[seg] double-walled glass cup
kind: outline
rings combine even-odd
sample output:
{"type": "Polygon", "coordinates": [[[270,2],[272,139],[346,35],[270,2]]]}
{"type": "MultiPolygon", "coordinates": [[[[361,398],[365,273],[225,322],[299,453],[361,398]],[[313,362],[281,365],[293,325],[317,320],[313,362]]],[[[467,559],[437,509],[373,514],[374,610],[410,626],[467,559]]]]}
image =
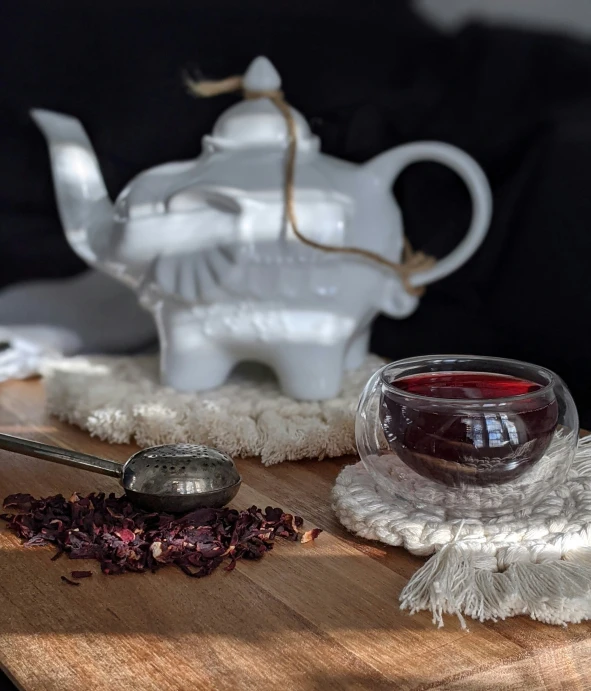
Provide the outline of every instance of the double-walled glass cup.
{"type": "Polygon", "coordinates": [[[565,480],[575,454],[578,438],[578,416],[573,399],[562,380],[550,370],[523,362],[498,358],[452,355],[437,355],[406,359],[385,366],[370,379],[360,399],[356,422],[356,442],[361,459],[381,491],[422,508],[435,507],[457,517],[499,516],[530,508],[565,480]]]}

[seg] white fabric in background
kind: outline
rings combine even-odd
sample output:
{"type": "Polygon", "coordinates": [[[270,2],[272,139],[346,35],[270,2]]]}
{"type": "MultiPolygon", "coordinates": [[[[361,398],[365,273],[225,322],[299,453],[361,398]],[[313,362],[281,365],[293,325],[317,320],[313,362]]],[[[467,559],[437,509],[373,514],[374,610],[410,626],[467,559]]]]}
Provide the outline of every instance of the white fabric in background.
{"type": "Polygon", "coordinates": [[[39,373],[44,359],[81,353],[127,353],[141,351],[156,340],[156,329],[151,315],[140,307],[134,293],[123,285],[102,273],[88,271],[72,278],[21,283],[0,290],[0,381],[16,378],[25,378],[39,373]]]}
{"type": "Polygon", "coordinates": [[[22,326],[0,327],[0,382],[12,379],[25,379],[38,373],[42,362],[47,359],[74,353],[80,350],[80,342],[76,335],[68,330],[57,327],[37,325],[38,326],[22,326]]]}
{"type": "Polygon", "coordinates": [[[523,29],[543,31],[559,32],[584,38],[591,36],[591,9],[589,0],[413,0],[414,7],[425,18],[441,28],[455,30],[469,22],[474,21],[500,25],[519,27],[523,29]]]}

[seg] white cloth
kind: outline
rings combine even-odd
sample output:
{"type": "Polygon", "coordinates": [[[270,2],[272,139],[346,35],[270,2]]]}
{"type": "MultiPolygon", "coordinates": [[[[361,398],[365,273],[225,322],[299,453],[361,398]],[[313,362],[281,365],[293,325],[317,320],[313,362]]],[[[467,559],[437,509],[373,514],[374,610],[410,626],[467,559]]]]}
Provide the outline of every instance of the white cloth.
{"type": "Polygon", "coordinates": [[[0,291],[0,381],[16,378],[25,378],[39,373],[44,361],[62,355],[81,353],[127,353],[140,351],[156,340],[156,331],[152,316],[140,307],[136,297],[128,288],[102,273],[89,271],[72,278],[31,282],[13,285],[0,291]]]}
{"type": "Polygon", "coordinates": [[[265,465],[291,460],[340,456],[355,453],[355,413],[360,392],[370,377],[384,362],[371,355],[361,368],[345,373],[342,392],[338,398],[319,402],[298,402],[281,394],[274,378],[262,367],[241,367],[225,385],[212,391],[192,394],[180,393],[158,384],[158,360],[154,357],[75,357],[48,364],[44,371],[48,411],[62,419],[79,426],[102,439],[115,443],[135,441],[142,447],[166,443],[189,442],[210,445],[236,457],[260,456],[265,465]]]}
{"type": "Polygon", "coordinates": [[[50,326],[20,326],[0,327],[0,382],[11,379],[24,379],[39,373],[42,361],[77,352],[80,348],[80,343],[75,333],[68,330],[50,326]]]}

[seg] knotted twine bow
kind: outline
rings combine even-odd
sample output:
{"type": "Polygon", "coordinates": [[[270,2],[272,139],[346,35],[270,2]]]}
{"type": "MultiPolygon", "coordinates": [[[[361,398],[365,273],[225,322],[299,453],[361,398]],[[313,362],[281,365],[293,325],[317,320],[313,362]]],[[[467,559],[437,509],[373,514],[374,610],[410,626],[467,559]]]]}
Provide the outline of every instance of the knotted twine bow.
{"type": "Polygon", "coordinates": [[[245,89],[242,76],[233,76],[219,81],[194,81],[188,78],[185,80],[191,93],[199,97],[210,97],[242,90],[244,99],[268,98],[277,108],[284,117],[288,133],[288,145],[285,168],[284,192],[286,216],[295,235],[303,244],[322,251],[362,256],[372,261],[394,270],[398,275],[405,290],[411,295],[421,296],[425,291],[424,286],[416,287],[409,282],[413,274],[432,268],[436,262],[435,258],[420,251],[414,251],[405,235],[402,262],[393,262],[374,252],[360,248],[335,246],[317,242],[303,235],[299,229],[295,213],[294,186],[295,163],[297,151],[297,137],[295,121],[289,105],[285,100],[281,90],[251,90],[245,89]]]}

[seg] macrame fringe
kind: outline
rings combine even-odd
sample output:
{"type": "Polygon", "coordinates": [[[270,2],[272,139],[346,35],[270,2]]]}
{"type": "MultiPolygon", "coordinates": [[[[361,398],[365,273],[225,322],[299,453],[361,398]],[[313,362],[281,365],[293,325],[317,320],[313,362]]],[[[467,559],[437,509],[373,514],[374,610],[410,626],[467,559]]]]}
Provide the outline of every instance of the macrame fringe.
{"type": "MultiPolygon", "coordinates": [[[[448,514],[449,498],[446,491],[425,495],[420,506],[395,498],[384,492],[362,463],[344,467],[333,487],[333,507],[340,522],[353,533],[361,537],[403,547],[414,554],[432,557],[412,577],[400,594],[400,606],[411,613],[431,611],[434,624],[442,627],[445,614],[456,615],[465,630],[467,616],[482,621],[525,615],[548,624],[563,625],[591,619],[591,435],[580,441],[567,478],[530,510],[496,518],[467,518],[460,520],[448,514]]],[[[510,485],[503,485],[502,492],[511,492],[510,485]]]]}
{"type": "Polygon", "coordinates": [[[591,617],[591,547],[582,547],[568,552],[563,559],[543,562],[519,562],[512,564],[504,571],[498,571],[497,558],[475,550],[468,540],[445,544],[409,581],[400,594],[400,607],[412,614],[421,611],[432,611],[434,625],[443,626],[443,614],[452,614],[457,616],[463,629],[467,630],[465,615],[480,621],[502,619],[518,615],[528,615],[533,619],[556,625],[580,622],[591,617]]]}

